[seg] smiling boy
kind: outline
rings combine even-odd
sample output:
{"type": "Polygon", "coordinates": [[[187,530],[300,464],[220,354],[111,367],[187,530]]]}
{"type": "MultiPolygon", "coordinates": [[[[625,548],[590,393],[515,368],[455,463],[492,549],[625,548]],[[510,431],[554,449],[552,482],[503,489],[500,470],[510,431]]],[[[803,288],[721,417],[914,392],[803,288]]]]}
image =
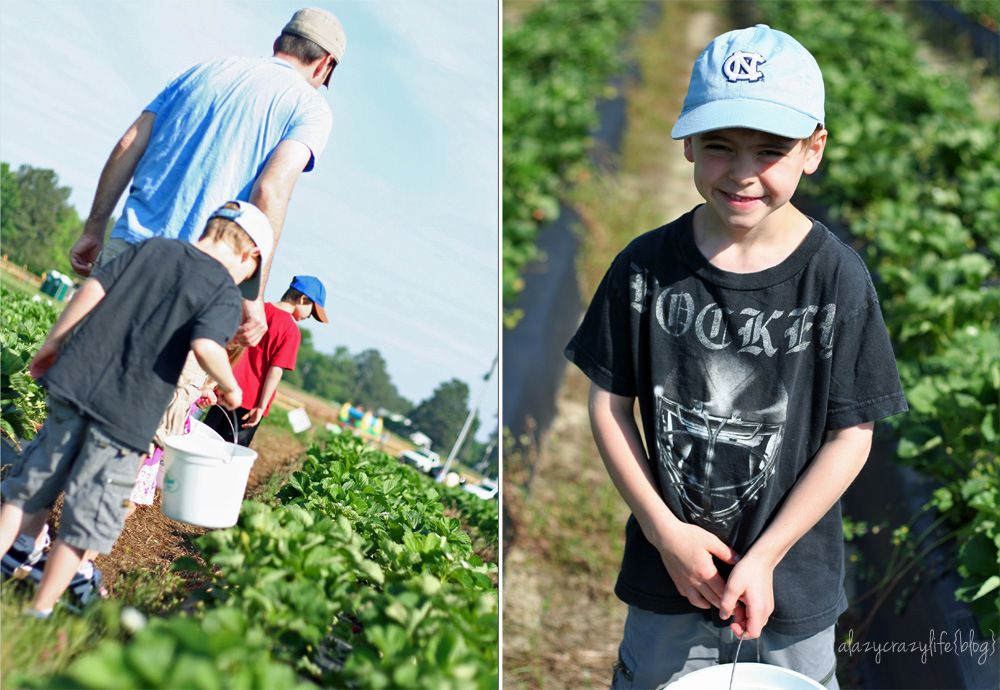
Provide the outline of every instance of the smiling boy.
{"type": "Polygon", "coordinates": [[[616,593],[629,607],[613,688],[658,688],[700,667],[733,661],[739,639],[755,639],[739,656],[791,668],[835,689],[834,623],[845,608],[840,498],[868,458],[874,421],[906,410],[891,347],[868,271],[859,255],[790,203],[802,175],[817,171],[827,142],[822,75],[813,57],[789,35],[760,25],[716,37],[697,58],[683,109],[672,133],[694,166],[694,182],[705,203],[671,223],[638,237],[615,258],[565,354],[592,380],[589,404],[594,437],[610,476],[632,511],[616,593]],[[643,435],[632,413],[638,399],[643,435]]]}

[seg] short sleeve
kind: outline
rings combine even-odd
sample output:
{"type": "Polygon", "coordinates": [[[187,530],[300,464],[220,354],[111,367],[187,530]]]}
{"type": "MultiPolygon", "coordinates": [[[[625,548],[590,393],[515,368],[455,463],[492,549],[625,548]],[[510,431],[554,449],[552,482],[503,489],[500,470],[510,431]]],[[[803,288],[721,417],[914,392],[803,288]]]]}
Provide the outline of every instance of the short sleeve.
{"type": "Polygon", "coordinates": [[[157,113],[161,111],[165,104],[170,101],[179,86],[193,74],[198,66],[194,66],[174,78],[143,110],[153,113],[157,113]]]}
{"type": "Polygon", "coordinates": [[[284,329],[277,341],[269,363],[271,367],[278,367],[287,370],[294,370],[296,365],[297,355],[301,340],[301,333],[298,328],[293,322],[284,329]]]}
{"type": "Polygon", "coordinates": [[[325,148],[332,125],[332,114],[326,102],[318,95],[300,108],[292,122],[283,140],[289,139],[301,142],[309,148],[312,155],[303,172],[308,172],[314,168],[316,158],[320,156],[325,148]]]}
{"type": "Polygon", "coordinates": [[[602,280],[585,314],[581,325],[564,350],[564,355],[584,373],[597,386],[616,395],[634,397],[636,393],[633,359],[633,346],[631,333],[632,307],[626,297],[628,258],[624,255],[619,255],[602,280]]]}
{"type": "Polygon", "coordinates": [[[107,292],[133,260],[138,252],[141,244],[131,244],[128,248],[109,262],[93,271],[92,277],[98,281],[107,292]]]}
{"type": "Polygon", "coordinates": [[[872,291],[866,303],[838,320],[835,332],[831,368],[831,376],[826,427],[830,429],[840,429],[885,418],[906,411],[908,407],[902,389],[890,340],[877,299],[872,291]]]}
{"type": "Polygon", "coordinates": [[[191,340],[206,338],[224,346],[234,336],[242,318],[242,305],[239,291],[232,285],[232,289],[221,290],[199,313],[192,328],[191,335],[191,340]]]}

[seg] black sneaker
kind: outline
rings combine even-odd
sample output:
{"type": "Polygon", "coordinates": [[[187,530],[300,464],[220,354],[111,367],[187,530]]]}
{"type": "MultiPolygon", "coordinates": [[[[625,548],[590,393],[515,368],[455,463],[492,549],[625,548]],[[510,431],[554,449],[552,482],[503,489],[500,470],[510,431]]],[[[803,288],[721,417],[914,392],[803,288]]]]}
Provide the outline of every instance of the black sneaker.
{"type": "MultiPolygon", "coordinates": [[[[80,613],[82,609],[95,600],[108,598],[108,594],[100,569],[95,566],[92,561],[84,561],[67,588],[68,597],[63,600],[66,608],[76,613],[80,613]]],[[[27,565],[23,562],[18,562],[16,555],[12,555],[13,549],[3,559],[3,571],[6,576],[10,569],[14,574],[7,576],[19,580],[29,582],[37,586],[41,582],[48,553],[44,553],[34,563],[27,565]]]]}
{"type": "Polygon", "coordinates": [[[12,578],[16,580],[32,579],[39,582],[45,558],[45,550],[50,546],[50,540],[46,531],[42,546],[34,549],[33,544],[27,538],[19,537],[0,561],[0,570],[5,578],[12,578]]]}

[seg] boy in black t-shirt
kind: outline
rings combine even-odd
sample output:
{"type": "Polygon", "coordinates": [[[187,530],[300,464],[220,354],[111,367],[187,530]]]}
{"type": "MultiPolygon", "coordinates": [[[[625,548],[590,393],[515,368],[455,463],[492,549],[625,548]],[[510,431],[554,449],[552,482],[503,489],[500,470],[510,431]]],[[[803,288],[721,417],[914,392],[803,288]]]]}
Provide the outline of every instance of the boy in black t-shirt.
{"type": "Polygon", "coordinates": [[[17,460],[3,484],[4,503],[0,515],[0,553],[8,552],[26,515],[50,508],[60,492],[65,492],[59,538],[54,543],[29,612],[38,617],[47,617],[75,574],[85,551],[109,552],[122,529],[136,472],[171,397],[189,350],[219,384],[223,403],[234,409],[242,395],[231,370],[225,348],[241,321],[241,297],[257,298],[261,269],[273,247],[273,233],[266,215],[248,202],[230,202],[215,212],[195,245],[157,237],[133,246],[88,279],[66,307],[28,368],[48,391],[48,418],[36,437],[17,460]]]}
{"type": "Polygon", "coordinates": [[[791,668],[836,689],[833,625],[847,605],[843,587],[843,545],[839,499],[868,458],[874,421],[907,410],[872,281],[859,255],[789,203],[802,175],[816,172],[826,144],[822,74],[812,56],[789,35],[760,25],[716,37],[698,57],[673,139],[683,139],[685,157],[694,164],[694,183],[706,202],[675,221],[637,238],[614,260],[565,354],[592,380],[589,406],[595,439],[609,473],[632,511],[616,594],[630,605],[613,687],[659,687],[701,667],[733,660],[739,638],[758,640],[742,649],[741,656],[791,668]],[[638,398],[646,448],[632,413],[638,398]]]}

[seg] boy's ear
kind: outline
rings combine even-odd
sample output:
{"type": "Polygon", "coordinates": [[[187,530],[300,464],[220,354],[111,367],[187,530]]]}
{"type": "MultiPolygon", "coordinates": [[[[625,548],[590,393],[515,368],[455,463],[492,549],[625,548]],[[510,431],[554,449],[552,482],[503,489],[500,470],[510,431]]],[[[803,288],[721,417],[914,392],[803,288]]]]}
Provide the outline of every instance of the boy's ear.
{"type": "Polygon", "coordinates": [[[689,136],[683,139],[684,155],[686,159],[690,162],[694,163],[693,148],[693,138],[689,136]]]}
{"type": "Polygon", "coordinates": [[[809,139],[805,140],[805,163],[803,169],[803,173],[809,175],[813,174],[819,167],[825,148],[828,133],[826,129],[821,129],[809,139]]]}

